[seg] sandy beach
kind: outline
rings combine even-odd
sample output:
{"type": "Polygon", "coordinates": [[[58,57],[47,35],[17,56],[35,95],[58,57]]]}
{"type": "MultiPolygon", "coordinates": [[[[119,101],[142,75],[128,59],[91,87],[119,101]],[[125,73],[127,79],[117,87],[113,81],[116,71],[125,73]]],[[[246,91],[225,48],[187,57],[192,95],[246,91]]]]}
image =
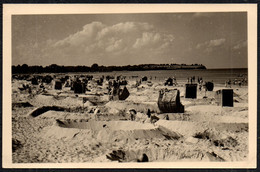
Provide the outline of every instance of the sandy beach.
{"type": "Polygon", "coordinates": [[[165,86],[163,82],[158,80],[144,81],[136,88],[134,79],[130,80],[126,87],[131,95],[125,100],[110,100],[106,90],[107,85],[99,86],[92,80],[87,85],[91,89],[84,94],[76,94],[68,87],[64,87],[60,90],[55,90],[53,83],[44,84],[45,91],[38,85],[31,85],[31,81],[13,79],[12,84],[12,157],[13,163],[44,163],[49,162],[53,163],[86,162],[157,162],[196,161],[246,161],[248,157],[248,86],[232,86],[234,107],[223,107],[216,104],[215,96],[216,90],[225,89],[225,85],[215,84],[214,91],[197,90],[197,99],[185,98],[185,83],[181,83],[177,86],[165,86]],[[158,107],[159,90],[164,88],[180,90],[180,100],[184,107],[184,113],[162,113],[158,107]],[[58,111],[52,108],[45,112],[32,116],[32,112],[41,107],[60,107],[58,111]],[[148,108],[153,116],[159,119],[153,124],[147,114],[148,108]],[[19,89],[24,83],[31,86],[31,94],[26,90],[19,89]],[[129,112],[131,108],[137,112],[136,117],[132,122],[129,112]]]}

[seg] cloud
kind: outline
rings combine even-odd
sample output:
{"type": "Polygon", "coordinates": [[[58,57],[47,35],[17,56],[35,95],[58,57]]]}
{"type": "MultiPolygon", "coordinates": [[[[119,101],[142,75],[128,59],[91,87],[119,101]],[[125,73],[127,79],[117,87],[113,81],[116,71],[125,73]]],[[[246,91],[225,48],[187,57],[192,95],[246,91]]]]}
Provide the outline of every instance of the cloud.
{"type": "Polygon", "coordinates": [[[57,47],[62,46],[76,46],[84,44],[90,44],[96,37],[100,30],[101,30],[106,27],[105,26],[105,25],[100,22],[92,22],[92,23],[85,25],[82,30],[78,32],[73,34],[62,40],[57,41],[57,42],[53,45],[57,47]]]}
{"type": "Polygon", "coordinates": [[[168,35],[156,33],[150,32],[144,32],[142,35],[142,37],[136,39],[136,41],[133,46],[135,48],[142,48],[146,47],[155,48],[161,47],[159,48],[164,48],[170,44],[172,41],[173,43],[174,37],[172,35],[168,35]]]}
{"type": "Polygon", "coordinates": [[[226,40],[223,38],[220,39],[212,40],[209,41],[208,46],[209,47],[214,47],[222,45],[224,43],[225,43],[226,40]]]}
{"type": "Polygon", "coordinates": [[[247,41],[240,41],[240,42],[236,44],[233,48],[235,50],[237,50],[247,46],[247,41]]]}
{"type": "Polygon", "coordinates": [[[106,57],[106,59],[111,59],[115,60],[116,56],[122,58],[122,56],[128,56],[132,58],[137,58],[136,54],[148,55],[155,54],[159,52],[167,49],[172,46],[174,38],[172,34],[163,33],[157,30],[153,25],[146,23],[132,22],[128,22],[120,23],[110,26],[104,24],[100,22],[91,22],[93,23],[86,24],[83,29],[75,33],[74,33],[63,39],[55,42],[49,41],[51,47],[49,52],[53,52],[53,54],[59,54],[59,56],[71,56],[78,59],[79,62],[81,57],[86,57],[95,59],[102,57],[106,57]]]}
{"type": "Polygon", "coordinates": [[[121,44],[128,43],[132,43],[134,42],[136,37],[139,37],[142,33],[142,32],[151,30],[154,27],[146,23],[139,23],[131,22],[119,23],[115,25],[111,26],[109,26],[105,25],[100,22],[92,22],[92,23],[85,25],[82,30],[78,32],[73,34],[68,37],[58,41],[55,44],[56,47],[69,46],[88,46],[95,45],[95,47],[91,46],[94,48],[102,48],[106,49],[113,50],[112,46],[117,47],[121,44]]]}
{"type": "Polygon", "coordinates": [[[196,49],[202,49],[202,48],[206,50],[208,52],[210,52],[216,47],[222,46],[226,41],[226,40],[225,38],[222,38],[218,39],[212,40],[197,44],[196,47],[196,49]]]}
{"type": "Polygon", "coordinates": [[[106,47],[106,51],[109,52],[117,51],[118,50],[122,49],[123,45],[122,42],[123,42],[121,38],[120,40],[116,40],[111,42],[111,45],[108,45],[108,47],[106,47]]]}
{"type": "Polygon", "coordinates": [[[26,61],[30,64],[34,64],[47,65],[52,64],[75,65],[90,65],[94,63],[109,65],[137,64],[146,62],[148,57],[150,61],[156,61],[157,64],[161,59],[157,57],[162,57],[171,51],[174,43],[174,37],[172,34],[164,33],[159,30],[149,23],[141,22],[121,22],[110,26],[100,22],[93,22],[85,25],[78,31],[62,39],[58,40],[51,39],[40,42],[37,41],[24,44],[19,44],[18,46],[14,47],[13,54],[18,57],[15,63],[25,63],[22,61],[26,61]]]}

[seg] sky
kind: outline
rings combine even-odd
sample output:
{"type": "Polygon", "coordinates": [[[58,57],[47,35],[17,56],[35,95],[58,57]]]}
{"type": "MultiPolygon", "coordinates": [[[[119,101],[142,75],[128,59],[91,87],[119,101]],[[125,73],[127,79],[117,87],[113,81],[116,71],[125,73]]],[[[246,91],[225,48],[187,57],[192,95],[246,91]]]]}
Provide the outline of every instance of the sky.
{"type": "Polygon", "coordinates": [[[180,64],[202,64],[209,68],[247,68],[247,12],[219,12],[217,13],[158,13],[144,14],[140,13],[136,14],[79,14],[57,15],[16,15],[12,16],[12,65],[22,65],[22,64],[47,66],[53,64],[69,66],[83,65],[90,66],[95,63],[106,66],[115,65],[161,64],[175,63],[180,64]]]}

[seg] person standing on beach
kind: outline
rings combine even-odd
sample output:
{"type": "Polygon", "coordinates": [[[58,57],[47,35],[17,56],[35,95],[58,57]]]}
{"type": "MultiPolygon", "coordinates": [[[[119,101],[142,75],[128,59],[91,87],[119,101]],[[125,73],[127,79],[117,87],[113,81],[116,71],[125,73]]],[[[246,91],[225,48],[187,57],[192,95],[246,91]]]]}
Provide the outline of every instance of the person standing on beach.
{"type": "Polygon", "coordinates": [[[231,80],[229,79],[227,83],[228,87],[232,88],[231,87],[231,80]]]}
{"type": "Polygon", "coordinates": [[[200,80],[199,83],[199,90],[201,91],[202,86],[202,82],[201,81],[203,80],[200,80]]]}
{"type": "Polygon", "coordinates": [[[239,87],[241,87],[242,84],[240,80],[238,82],[239,87]]]}
{"type": "Polygon", "coordinates": [[[148,109],[147,114],[148,118],[152,117],[151,116],[151,112],[150,109],[148,109]]]}
{"type": "Polygon", "coordinates": [[[176,87],[178,84],[175,76],[174,79],[174,83],[176,87]]]}

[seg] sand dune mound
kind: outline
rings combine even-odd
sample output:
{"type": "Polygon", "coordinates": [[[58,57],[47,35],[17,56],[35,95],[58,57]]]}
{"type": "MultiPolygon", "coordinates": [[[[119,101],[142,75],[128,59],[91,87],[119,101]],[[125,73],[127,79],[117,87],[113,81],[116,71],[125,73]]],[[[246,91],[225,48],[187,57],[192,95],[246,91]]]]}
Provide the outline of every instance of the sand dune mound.
{"type": "Polygon", "coordinates": [[[187,107],[186,110],[186,114],[187,112],[190,116],[190,119],[193,121],[217,122],[218,123],[248,123],[247,115],[248,113],[248,109],[244,107],[225,107],[209,105],[198,105],[196,106],[187,107]]]}
{"type": "Polygon", "coordinates": [[[110,109],[114,109],[126,111],[133,108],[134,109],[139,112],[147,112],[148,108],[149,109],[154,112],[158,112],[159,113],[160,111],[158,107],[157,102],[151,103],[144,102],[140,103],[136,103],[127,101],[110,101],[112,102],[108,102],[105,106],[105,108],[110,109]]]}
{"type": "MultiPolygon", "coordinates": [[[[67,119],[79,121],[83,121],[89,119],[90,117],[84,113],[75,112],[71,112],[66,110],[64,111],[60,111],[50,110],[46,112],[45,112],[40,115],[39,115],[35,118],[46,119],[67,119]]],[[[71,111],[73,111],[72,109],[71,111]]]]}
{"type": "Polygon", "coordinates": [[[151,124],[147,123],[143,123],[131,121],[96,121],[92,120],[76,121],[66,120],[60,121],[62,120],[57,120],[57,124],[45,129],[43,136],[48,138],[49,137],[53,137],[57,139],[65,138],[66,139],[73,139],[77,138],[79,140],[84,140],[86,135],[88,135],[102,142],[106,142],[125,141],[130,140],[128,141],[139,139],[144,139],[159,138],[168,140],[172,140],[180,138],[181,136],[165,128],[160,128],[151,124]]]}
{"type": "Polygon", "coordinates": [[[28,102],[15,102],[13,103],[12,104],[12,108],[16,107],[19,108],[32,107],[34,106],[28,102]]]}
{"type": "Polygon", "coordinates": [[[94,106],[94,104],[92,102],[88,101],[85,103],[84,102],[84,106],[94,106]]]}
{"type": "Polygon", "coordinates": [[[210,125],[216,130],[222,132],[231,132],[236,133],[246,131],[244,132],[248,132],[248,123],[211,123],[210,125]]]}
{"type": "Polygon", "coordinates": [[[153,125],[148,123],[142,123],[131,121],[98,121],[90,120],[86,122],[81,122],[75,121],[77,122],[65,120],[63,121],[57,120],[58,126],[65,128],[73,128],[84,129],[88,129],[96,131],[107,129],[110,130],[147,130],[154,129],[158,128],[153,125]]]}
{"type": "Polygon", "coordinates": [[[178,134],[186,136],[192,136],[197,132],[204,131],[205,129],[206,128],[201,125],[199,125],[193,122],[187,121],[174,121],[160,120],[156,122],[156,126],[157,125],[161,127],[167,128],[168,130],[176,132],[178,134]]]}
{"type": "Polygon", "coordinates": [[[115,131],[101,130],[97,132],[97,140],[104,142],[125,142],[130,141],[132,142],[137,139],[149,139],[153,138],[168,139],[174,139],[178,136],[171,135],[173,136],[169,137],[162,132],[157,128],[155,129],[145,130],[141,129],[137,130],[117,130],[115,131]]]}
{"type": "Polygon", "coordinates": [[[196,135],[196,133],[202,132],[208,129],[215,131],[222,132],[236,133],[241,132],[248,132],[248,123],[229,123],[211,122],[207,122],[203,123],[186,121],[172,121],[160,120],[155,123],[160,127],[164,127],[171,131],[176,132],[176,133],[184,136],[187,137],[196,135]]]}

